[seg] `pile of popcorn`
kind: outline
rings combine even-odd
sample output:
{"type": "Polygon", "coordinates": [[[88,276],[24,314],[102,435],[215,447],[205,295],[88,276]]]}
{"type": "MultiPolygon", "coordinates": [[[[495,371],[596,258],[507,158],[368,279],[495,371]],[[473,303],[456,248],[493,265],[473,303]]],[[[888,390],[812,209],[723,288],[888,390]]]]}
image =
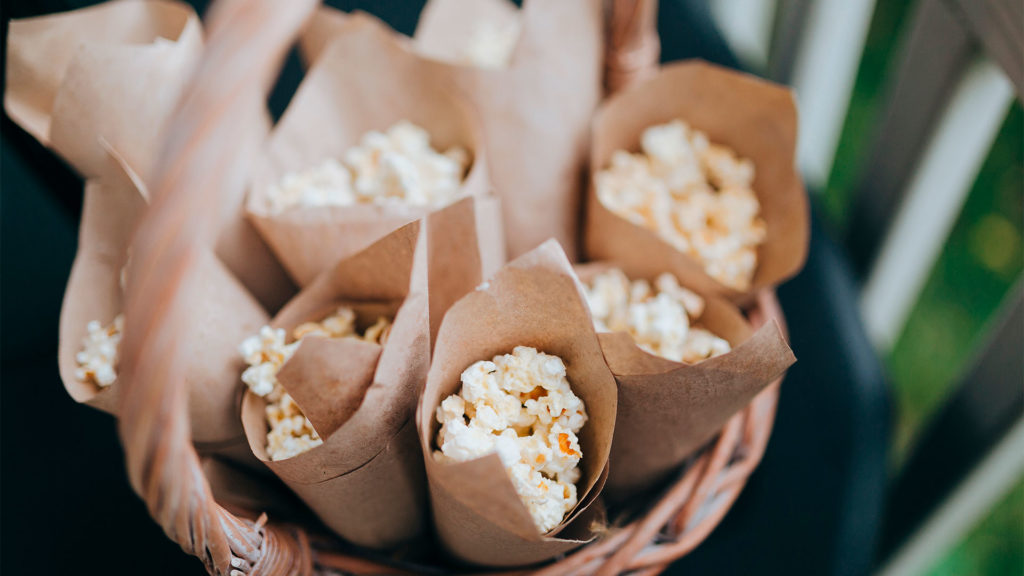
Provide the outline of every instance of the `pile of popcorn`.
{"type": "Polygon", "coordinates": [[[76,380],[86,383],[92,383],[102,389],[111,385],[117,379],[116,368],[118,360],[118,347],[122,337],[124,322],[123,315],[118,314],[110,325],[104,326],[98,321],[90,321],[87,325],[87,335],[83,338],[82,349],[76,354],[75,359],[78,367],[75,371],[76,380]]]}
{"type": "Polygon", "coordinates": [[[518,20],[502,25],[489,20],[482,20],[476,23],[470,36],[460,55],[460,62],[484,69],[498,69],[507,68],[511,62],[512,56],[520,35],[520,24],[518,20]]]}
{"type": "Polygon", "coordinates": [[[380,318],[360,336],[357,332],[355,313],[349,308],[341,307],[334,313],[318,322],[307,322],[292,330],[293,342],[286,344],[286,330],[263,326],[257,334],[246,339],[239,347],[239,352],[249,366],[243,373],[241,378],[251,391],[267,400],[266,416],[270,429],[267,436],[267,455],[274,461],[290,458],[309,450],[323,443],[311,423],[277,379],[277,373],[292,356],[303,338],[310,336],[320,336],[328,338],[357,338],[384,345],[390,332],[391,324],[386,318],[380,318]]]}
{"type": "Polygon", "coordinates": [[[630,281],[620,269],[611,269],[595,276],[589,286],[585,286],[586,298],[592,314],[596,330],[600,332],[628,332],[639,347],[648,352],[674,361],[692,364],[730,351],[729,343],[703,328],[691,326],[693,320],[700,317],[704,308],[704,301],[700,296],[680,286],[676,278],[668,273],[661,274],[655,281],[654,288],[645,280],[630,281]]]}
{"type": "Polygon", "coordinates": [[[760,203],[751,187],[754,179],[754,165],[747,159],[738,159],[732,150],[709,142],[705,134],[691,128],[680,119],[668,123],[647,128],[641,138],[642,153],[634,154],[621,150],[614,152],[609,167],[597,173],[595,185],[598,198],[609,210],[638,225],[652,230],[675,248],[699,261],[710,276],[725,285],[741,291],[748,289],[757,264],[756,247],[765,240],[765,222],[759,217],[760,203]]]}
{"type": "Polygon", "coordinates": [[[293,207],[346,206],[362,203],[377,203],[401,202],[418,205],[442,206],[455,200],[460,193],[460,186],[470,161],[467,150],[456,146],[441,154],[431,147],[429,134],[422,128],[407,121],[400,121],[384,132],[372,131],[365,134],[358,145],[349,149],[340,161],[330,158],[308,170],[287,173],[280,182],[270,187],[266,196],[270,213],[279,213],[293,207]]]}
{"type": "Polygon", "coordinates": [[[434,456],[438,462],[463,462],[497,452],[515,488],[542,534],[557,526],[577,503],[576,483],[581,475],[578,466],[582,455],[577,434],[587,420],[584,402],[571,391],[564,363],[559,357],[542,353],[531,347],[517,346],[511,354],[494,356],[493,360],[476,362],[461,374],[461,391],[446,398],[437,409],[436,418],[441,424],[434,456]]]}

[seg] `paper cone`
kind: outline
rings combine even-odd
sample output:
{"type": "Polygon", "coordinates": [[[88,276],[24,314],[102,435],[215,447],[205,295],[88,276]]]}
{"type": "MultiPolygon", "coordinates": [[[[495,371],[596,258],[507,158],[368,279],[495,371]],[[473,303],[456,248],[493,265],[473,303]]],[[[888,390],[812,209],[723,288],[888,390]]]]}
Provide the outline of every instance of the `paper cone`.
{"type": "Polygon", "coordinates": [[[252,452],[292,488],[330,528],[352,543],[375,548],[389,548],[417,536],[424,527],[425,499],[423,464],[412,415],[429,366],[432,316],[443,314],[450,304],[480,283],[481,260],[475,234],[476,211],[471,197],[396,230],[364,250],[337,263],[305,288],[270,323],[289,332],[303,322],[319,320],[343,304],[357,311],[358,325],[366,326],[382,315],[394,318],[388,341],[382,346],[356,340],[307,337],[277,375],[281,384],[294,398],[325,443],[291,458],[270,462],[266,452],[265,400],[248,391],[243,401],[243,421],[252,452]]]}
{"type": "Polygon", "coordinates": [[[360,204],[346,207],[294,207],[276,214],[269,212],[266,196],[271,185],[278,183],[286,173],[308,169],[329,158],[340,158],[370,130],[384,131],[400,120],[409,120],[429,132],[432,146],[441,151],[457,144],[472,154],[472,163],[460,188],[463,195],[485,196],[489,187],[475,115],[445,79],[438,77],[396,43],[391,32],[369,17],[349,18],[315,65],[308,73],[281,121],[274,129],[256,176],[247,207],[253,222],[298,285],[307,285],[321,272],[343,257],[356,253],[392,231],[437,209],[433,206],[360,204]]]}
{"type": "MultiPolygon", "coordinates": [[[[771,322],[754,332],[735,305],[719,297],[706,297],[703,314],[690,320],[729,342],[732,351],[694,364],[676,362],[648,353],[637,346],[629,334],[622,332],[598,334],[605,358],[618,384],[618,411],[611,455],[611,470],[604,494],[611,503],[633,498],[663,481],[679,469],[685,460],[717,433],[731,416],[751,401],[759,392],[785,372],[796,360],[777,323],[771,322]]],[[[591,263],[576,267],[581,281],[588,284],[595,275],[611,267],[608,263],[591,263]]]]}
{"type": "Polygon", "coordinates": [[[603,489],[615,420],[616,402],[615,382],[604,361],[581,290],[566,256],[553,240],[505,266],[498,274],[452,306],[442,321],[425,390],[417,411],[417,424],[428,477],[435,525],[442,543],[451,554],[470,563],[492,566],[524,565],[539,562],[568,551],[593,538],[588,519],[581,515],[603,489]],[[474,362],[510,352],[521,344],[563,358],[573,390],[584,402],[590,419],[580,432],[582,478],[577,484],[579,503],[560,525],[546,535],[540,534],[495,454],[463,463],[441,464],[433,458],[439,426],[433,414],[443,399],[459,390],[461,373],[474,362]]]}
{"type": "MultiPolygon", "coordinates": [[[[515,17],[521,20],[521,33],[509,68],[493,70],[447,63],[441,59],[473,29],[477,16],[507,18],[512,14],[505,0],[430,0],[424,9],[412,44],[403,45],[404,49],[417,51],[430,75],[463,91],[480,112],[490,177],[503,204],[505,233],[510,257],[518,256],[554,236],[572,259],[576,258],[580,184],[585,162],[591,115],[601,99],[604,48],[603,35],[604,20],[601,2],[589,0],[525,0],[515,17]]],[[[302,38],[301,49],[307,62],[319,62],[325,46],[344,29],[345,17],[330,8],[322,8],[302,38]]]]}
{"type": "Polygon", "coordinates": [[[809,235],[807,198],[795,166],[797,119],[793,97],[789,89],[700,61],[690,61],[665,66],[650,79],[608,98],[594,118],[590,182],[584,232],[588,259],[610,261],[621,267],[629,277],[647,277],[670,271],[686,286],[702,295],[717,294],[739,303],[747,303],[759,289],[776,285],[798,272],[806,257],[809,235]],[[637,150],[642,132],[648,127],[679,118],[706,134],[711,142],[731,147],[740,156],[754,161],[756,177],[752,187],[761,204],[761,215],[767,226],[765,242],[757,249],[758,263],[750,289],[742,293],[725,286],[707,275],[700,263],[669,245],[654,232],[630,222],[606,209],[596,196],[592,175],[607,166],[614,150],[637,150]]]}
{"type": "MultiPolygon", "coordinates": [[[[40,141],[60,154],[87,179],[100,177],[109,166],[106,149],[115,149],[144,182],[150,181],[170,117],[202,51],[202,30],[196,14],[188,4],[166,1],[123,0],[61,14],[11,21],[8,45],[5,108],[11,118],[40,141]]],[[[243,171],[233,171],[231,162],[218,163],[222,173],[210,175],[219,192],[230,199],[214,251],[267,308],[276,310],[295,290],[279,265],[244,216],[243,205],[249,167],[269,129],[269,119],[261,103],[252,120],[262,128],[252,133],[253,140],[226,142],[224,149],[246,157],[243,171]]]]}
{"type": "MultiPolygon", "coordinates": [[[[61,314],[58,358],[60,374],[66,389],[73,398],[113,414],[117,414],[120,380],[105,389],[75,379],[76,355],[87,332],[86,323],[95,320],[108,325],[122,309],[121,271],[128,261],[130,243],[135,226],[146,205],[146,198],[127,173],[105,170],[107,175],[87,182],[78,250],[65,293],[61,314]]],[[[208,449],[231,451],[233,445],[245,444],[238,414],[239,372],[243,364],[237,350],[238,343],[266,322],[267,315],[256,301],[210,252],[204,252],[195,273],[202,279],[190,311],[198,328],[195,341],[190,344],[191,353],[186,379],[189,389],[189,409],[193,440],[208,449]]]]}

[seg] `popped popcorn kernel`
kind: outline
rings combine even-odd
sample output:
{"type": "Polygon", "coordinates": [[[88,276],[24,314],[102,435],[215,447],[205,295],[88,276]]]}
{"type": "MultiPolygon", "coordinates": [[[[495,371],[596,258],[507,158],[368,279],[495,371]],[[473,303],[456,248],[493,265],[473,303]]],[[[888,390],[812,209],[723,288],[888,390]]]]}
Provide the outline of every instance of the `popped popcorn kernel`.
{"type": "Polygon", "coordinates": [[[84,383],[91,383],[102,389],[109,387],[117,379],[118,349],[122,336],[124,321],[123,315],[118,314],[110,325],[104,326],[98,321],[90,321],[87,325],[87,334],[82,341],[82,347],[75,357],[77,367],[75,371],[75,378],[84,383]]]}
{"type": "Polygon", "coordinates": [[[294,400],[277,380],[277,373],[292,356],[304,337],[317,336],[329,338],[357,338],[384,345],[390,332],[391,322],[382,316],[360,336],[357,331],[355,311],[346,307],[340,307],[333,313],[317,322],[306,322],[292,330],[292,342],[286,344],[286,330],[263,326],[256,335],[250,336],[239,345],[239,352],[248,366],[242,374],[241,379],[252,392],[267,399],[265,413],[270,429],[267,435],[267,455],[274,461],[290,458],[307,451],[324,443],[294,400]]]}
{"type": "Polygon", "coordinates": [[[400,202],[418,205],[442,206],[454,201],[460,193],[460,185],[470,162],[468,151],[458,146],[441,153],[431,147],[429,135],[424,129],[407,121],[399,121],[385,132],[371,131],[363,135],[359,144],[346,151],[340,159],[330,158],[307,170],[287,173],[281,180],[268,189],[267,202],[270,213],[279,213],[294,207],[348,206],[356,204],[382,204],[400,202]]]}
{"type": "Polygon", "coordinates": [[[609,332],[622,331],[630,334],[639,347],[648,352],[674,361],[692,364],[730,351],[730,343],[703,328],[691,326],[692,322],[704,312],[704,301],[700,296],[681,286],[675,277],[666,273],[655,279],[654,291],[646,280],[630,281],[620,269],[612,268],[595,276],[584,289],[597,332],[609,332]]]}
{"type": "Polygon", "coordinates": [[[440,462],[463,462],[494,453],[498,455],[515,489],[530,513],[539,531],[544,534],[557,526],[577,503],[576,483],[580,476],[579,463],[583,456],[577,435],[588,419],[583,401],[572,392],[562,359],[519,345],[509,354],[495,356],[492,360],[475,362],[461,374],[461,391],[444,399],[434,415],[441,425],[433,458],[440,462]]]}
{"type": "Polygon", "coordinates": [[[650,229],[675,248],[702,263],[708,275],[725,285],[741,291],[749,288],[757,265],[756,249],[766,238],[766,224],[760,216],[760,204],[752,188],[756,170],[749,159],[740,158],[729,148],[709,142],[705,134],[692,128],[680,119],[647,128],[641,136],[641,152],[635,155],[620,149],[613,153],[608,167],[598,172],[595,178],[596,195],[605,207],[636,225],[650,229]]]}

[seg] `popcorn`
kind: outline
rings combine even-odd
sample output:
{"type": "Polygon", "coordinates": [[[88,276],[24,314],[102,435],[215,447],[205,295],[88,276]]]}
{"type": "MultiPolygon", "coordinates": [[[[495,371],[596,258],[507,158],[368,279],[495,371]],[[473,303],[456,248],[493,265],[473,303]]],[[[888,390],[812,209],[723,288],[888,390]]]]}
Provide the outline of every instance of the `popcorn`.
{"type": "Polygon", "coordinates": [[[705,329],[691,326],[691,320],[703,314],[704,302],[700,296],[680,286],[672,274],[662,274],[655,281],[656,294],[646,280],[630,281],[620,269],[611,269],[595,276],[589,286],[584,288],[596,329],[600,332],[622,331],[629,333],[640,348],[648,352],[674,361],[692,364],[727,352],[731,349],[728,342],[705,329]]]}
{"type": "Polygon", "coordinates": [[[118,361],[118,347],[122,337],[124,322],[123,315],[118,314],[111,324],[105,327],[98,321],[92,321],[87,324],[87,335],[83,340],[81,351],[76,354],[75,359],[78,367],[75,371],[76,380],[86,383],[92,383],[102,389],[110,386],[117,379],[116,368],[118,361]]]}
{"type": "Polygon", "coordinates": [[[760,203],[751,188],[755,173],[753,164],[749,160],[737,158],[732,150],[709,142],[705,134],[691,128],[680,119],[665,124],[649,127],[641,137],[641,153],[633,154],[620,150],[613,153],[608,168],[596,174],[595,185],[598,198],[608,209],[635,224],[651,229],[672,246],[701,262],[709,275],[725,285],[740,290],[748,290],[757,264],[756,249],[765,239],[765,222],[759,217],[760,203]]]}
{"type": "Polygon", "coordinates": [[[265,412],[270,429],[267,436],[267,453],[273,461],[290,458],[309,450],[323,443],[309,420],[276,378],[278,371],[292,356],[303,338],[310,336],[319,336],[327,338],[357,338],[384,345],[392,328],[390,321],[382,317],[361,336],[357,333],[355,311],[341,306],[336,312],[317,322],[306,322],[292,330],[293,342],[286,344],[286,330],[263,326],[257,334],[246,339],[239,345],[239,352],[248,365],[241,378],[252,392],[268,400],[265,412]]]}
{"type": "Polygon", "coordinates": [[[500,69],[509,67],[514,50],[519,38],[521,26],[518,20],[514,21],[502,26],[492,20],[482,20],[476,23],[466,45],[462,48],[460,62],[485,69],[500,69]]]}
{"type": "Polygon", "coordinates": [[[400,121],[384,133],[372,131],[365,134],[358,145],[348,150],[341,160],[330,158],[305,171],[287,173],[281,181],[268,190],[268,207],[271,213],[279,213],[293,207],[348,206],[356,204],[404,202],[409,204],[442,206],[455,200],[460,192],[460,183],[469,164],[469,155],[462,147],[453,147],[441,155],[430,146],[429,136],[425,130],[407,121],[400,121]]]}
{"type": "Polygon", "coordinates": [[[438,450],[433,453],[438,462],[463,462],[497,452],[516,491],[528,509],[539,531],[544,534],[557,526],[577,503],[576,483],[581,475],[578,465],[583,455],[577,435],[588,419],[583,401],[572,392],[562,360],[529,347],[517,346],[511,354],[494,356],[493,360],[476,362],[462,373],[460,392],[444,399],[436,411],[436,419],[442,424],[437,437],[438,450]]]}

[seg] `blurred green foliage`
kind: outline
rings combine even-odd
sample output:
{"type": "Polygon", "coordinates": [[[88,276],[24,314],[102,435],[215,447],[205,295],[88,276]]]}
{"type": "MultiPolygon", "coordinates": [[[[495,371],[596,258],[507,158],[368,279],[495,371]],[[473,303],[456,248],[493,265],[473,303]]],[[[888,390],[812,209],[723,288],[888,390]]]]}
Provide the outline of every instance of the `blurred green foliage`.
{"type": "MultiPolygon", "coordinates": [[[[938,260],[894,348],[885,359],[891,379],[895,408],[894,436],[891,451],[892,474],[897,473],[923,426],[942,404],[980,344],[1001,302],[1013,290],[1024,266],[1024,110],[1015,102],[976,180],[938,260]]],[[[916,3],[899,0],[878,0],[831,175],[820,204],[836,231],[844,232],[851,199],[881,110],[888,78],[897,63],[901,44],[916,3]]],[[[966,537],[931,569],[930,574],[1024,574],[1024,481],[966,537]]]]}

